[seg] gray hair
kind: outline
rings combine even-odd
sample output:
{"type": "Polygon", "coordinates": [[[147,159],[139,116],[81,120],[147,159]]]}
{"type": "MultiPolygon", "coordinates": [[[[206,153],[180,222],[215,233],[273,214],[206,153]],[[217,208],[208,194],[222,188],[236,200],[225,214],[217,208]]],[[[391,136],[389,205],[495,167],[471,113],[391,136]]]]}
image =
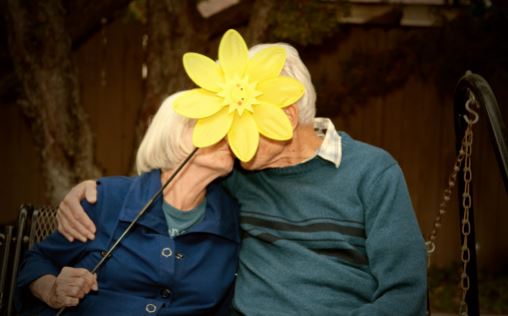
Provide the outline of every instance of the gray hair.
{"type": "Polygon", "coordinates": [[[312,124],[316,113],[316,108],[315,104],[316,100],[316,94],[315,89],[312,83],[309,71],[300,58],[297,50],[289,44],[283,43],[268,44],[259,44],[250,48],[249,55],[252,56],[257,52],[267,47],[274,46],[282,46],[286,51],[286,61],[280,75],[291,77],[300,81],[304,86],[305,92],[303,96],[296,104],[299,110],[299,122],[306,124],[312,124]]]}
{"type": "Polygon", "coordinates": [[[136,165],[138,174],[156,169],[160,169],[165,170],[172,169],[189,155],[193,148],[190,137],[186,137],[186,133],[190,133],[196,120],[183,117],[174,111],[172,105],[174,100],[181,92],[172,95],[164,100],[153,118],[141,143],[138,150],[136,160],[136,165]]]}

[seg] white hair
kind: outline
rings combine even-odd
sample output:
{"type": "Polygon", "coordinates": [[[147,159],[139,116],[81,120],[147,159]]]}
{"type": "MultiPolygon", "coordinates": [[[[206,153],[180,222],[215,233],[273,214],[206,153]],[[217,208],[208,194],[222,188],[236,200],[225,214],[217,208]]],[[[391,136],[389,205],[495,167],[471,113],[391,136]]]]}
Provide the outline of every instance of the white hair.
{"type": "Polygon", "coordinates": [[[153,118],[141,143],[138,150],[136,160],[136,165],[138,174],[156,169],[168,170],[173,168],[187,157],[193,149],[191,138],[186,136],[191,130],[196,120],[183,117],[175,112],[172,107],[172,103],[180,93],[175,93],[164,100],[153,118]]]}
{"type": "Polygon", "coordinates": [[[259,44],[250,48],[249,55],[252,56],[257,52],[265,48],[273,46],[280,46],[284,48],[286,52],[286,61],[280,75],[291,77],[301,82],[304,86],[305,92],[301,99],[296,104],[299,110],[299,122],[306,124],[312,124],[316,113],[316,108],[315,104],[316,100],[316,94],[315,89],[312,83],[309,71],[300,58],[296,49],[290,45],[285,43],[273,43],[268,44],[259,44]]]}

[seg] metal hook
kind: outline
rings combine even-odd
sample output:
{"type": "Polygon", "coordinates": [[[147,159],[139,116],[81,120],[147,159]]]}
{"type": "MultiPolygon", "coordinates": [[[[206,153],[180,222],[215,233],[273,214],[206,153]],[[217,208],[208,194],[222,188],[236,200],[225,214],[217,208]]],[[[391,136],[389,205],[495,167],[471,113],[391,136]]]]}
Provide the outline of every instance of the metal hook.
{"type": "Polygon", "coordinates": [[[473,117],[472,122],[471,119],[467,116],[469,115],[463,115],[463,116],[465,120],[468,124],[473,124],[477,123],[479,119],[479,115],[478,114],[475,110],[471,108],[471,104],[472,104],[477,108],[479,107],[475,97],[473,93],[469,90],[469,97],[465,104],[466,111],[473,117]]]}

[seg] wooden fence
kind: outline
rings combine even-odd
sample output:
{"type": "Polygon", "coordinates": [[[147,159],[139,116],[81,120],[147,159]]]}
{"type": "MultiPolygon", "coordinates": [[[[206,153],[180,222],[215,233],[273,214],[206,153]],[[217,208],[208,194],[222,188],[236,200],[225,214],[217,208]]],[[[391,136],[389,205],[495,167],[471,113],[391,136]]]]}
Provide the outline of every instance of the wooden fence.
{"type": "MultiPolygon", "coordinates": [[[[358,104],[353,110],[332,118],[338,129],[346,131],[355,138],[385,148],[398,160],[405,174],[421,229],[426,237],[429,233],[450,171],[455,159],[451,91],[446,95],[441,95],[432,83],[413,76],[400,88],[382,97],[370,99],[364,104],[358,104]]],[[[81,101],[89,117],[91,127],[95,135],[95,158],[103,170],[103,175],[125,175],[131,171],[134,157],[134,129],[144,94],[142,75],[143,52],[142,45],[143,27],[133,22],[116,21],[81,46],[75,53],[73,57],[79,71],[81,101]]],[[[0,224],[14,222],[18,206],[22,203],[45,204],[44,183],[41,175],[40,156],[36,151],[30,129],[19,108],[14,104],[1,104],[0,109],[0,139],[2,146],[1,164],[4,170],[3,182],[0,186],[0,197],[2,201],[0,224]]],[[[508,198],[499,175],[484,123],[480,123],[475,136],[473,166],[474,200],[475,205],[480,268],[499,270],[508,263],[508,241],[503,232],[503,226],[508,225],[508,198]]],[[[340,61],[357,49],[372,52],[387,46],[398,37],[396,32],[383,29],[355,27],[351,29],[348,37],[336,45],[319,53],[319,58],[312,54],[303,54],[314,78],[318,78],[324,73],[341,76],[340,61]]],[[[456,199],[454,199],[444,220],[438,240],[438,249],[433,262],[439,266],[445,266],[459,259],[459,224],[456,199]]],[[[508,103],[507,94],[497,96],[501,105],[508,103]]],[[[320,86],[316,85],[318,96],[318,108],[328,101],[319,98],[320,86]]]]}

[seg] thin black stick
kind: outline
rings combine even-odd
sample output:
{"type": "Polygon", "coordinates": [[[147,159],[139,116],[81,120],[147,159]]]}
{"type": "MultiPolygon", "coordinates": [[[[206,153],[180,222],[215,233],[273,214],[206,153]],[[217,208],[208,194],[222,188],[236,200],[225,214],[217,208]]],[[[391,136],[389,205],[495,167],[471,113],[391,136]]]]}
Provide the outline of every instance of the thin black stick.
{"type": "MultiPolygon", "coordinates": [[[[99,262],[96,265],[90,272],[95,273],[104,263],[115,249],[125,237],[131,229],[137,222],[146,211],[150,208],[153,203],[162,193],[167,186],[178,174],[183,168],[190,160],[195,153],[197,152],[198,148],[195,148],[179,166],[162,186],[160,190],[153,195],[150,199],[138,213],[135,218],[124,231],[121,235],[103,256],[99,262]]],[[[59,316],[63,313],[66,307],[62,307],[56,315],[59,316]]]]}

